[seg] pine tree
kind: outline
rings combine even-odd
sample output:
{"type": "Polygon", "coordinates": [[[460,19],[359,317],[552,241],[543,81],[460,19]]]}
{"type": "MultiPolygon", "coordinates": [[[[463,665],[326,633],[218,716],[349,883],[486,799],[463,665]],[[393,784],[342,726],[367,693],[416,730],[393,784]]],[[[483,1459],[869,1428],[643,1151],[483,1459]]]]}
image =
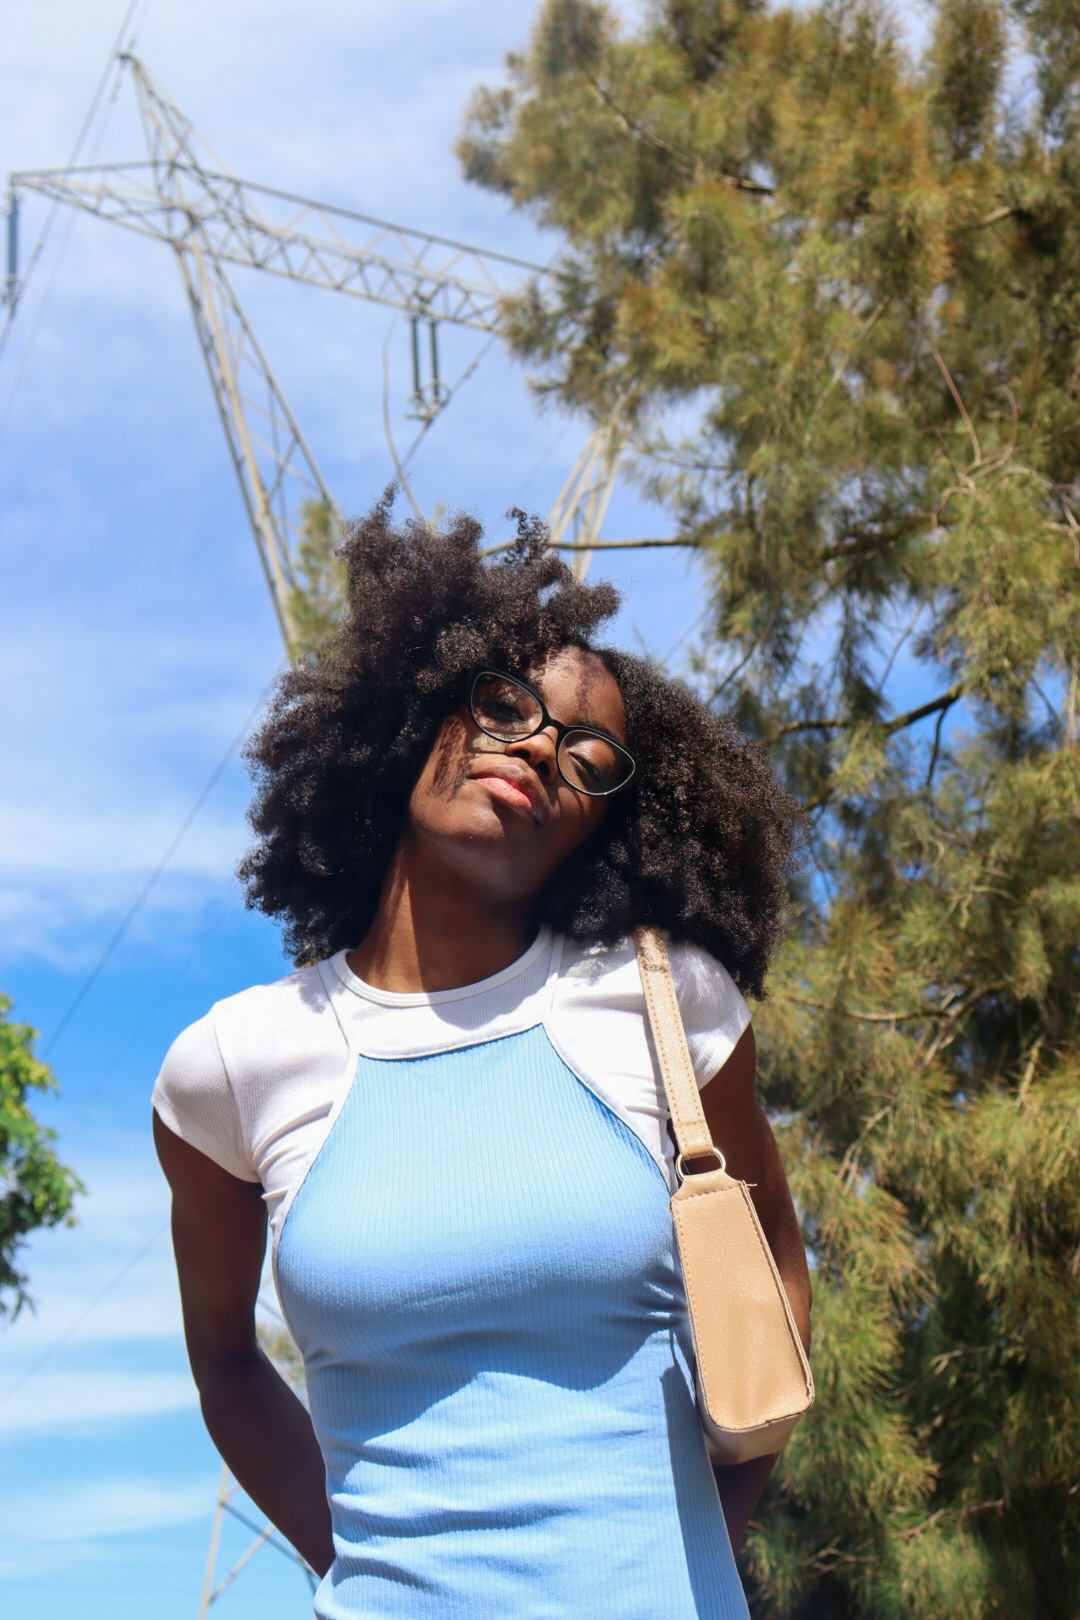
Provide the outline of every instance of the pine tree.
{"type": "Polygon", "coordinates": [[[783,1455],[740,1555],[753,1614],[781,1620],[1080,1616],[1080,749],[1080,14],[1073,0],[938,0],[926,49],[916,55],[876,0],[819,0],[788,10],[756,0],[658,0],[634,28],[597,0],[548,0],[503,86],[475,92],[459,149],[467,174],[566,236],[560,270],[509,309],[512,340],[542,392],[600,422],[618,407],[632,425],[637,476],[700,553],[709,617],[695,676],[704,695],[763,740],[812,815],[813,862],[794,896],[794,925],[757,1018],[763,1096],[778,1127],[814,1268],[816,1406],[783,1455]]]}

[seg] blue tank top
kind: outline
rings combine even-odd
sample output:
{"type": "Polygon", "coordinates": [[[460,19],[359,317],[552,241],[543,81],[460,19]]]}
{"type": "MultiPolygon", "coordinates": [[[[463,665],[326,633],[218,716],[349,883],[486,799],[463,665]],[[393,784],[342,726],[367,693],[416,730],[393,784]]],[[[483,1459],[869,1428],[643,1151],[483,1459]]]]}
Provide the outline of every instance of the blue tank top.
{"type": "Polygon", "coordinates": [[[358,1059],[344,1102],[288,1211],[275,1258],[280,1297],[305,1361],[311,1416],[325,1460],[336,1557],[316,1596],[319,1620],[652,1620],[747,1620],[746,1607],[694,1404],[691,1337],[664,1176],[639,1139],[567,1066],[538,1027],[423,1058],[358,1059]]]}

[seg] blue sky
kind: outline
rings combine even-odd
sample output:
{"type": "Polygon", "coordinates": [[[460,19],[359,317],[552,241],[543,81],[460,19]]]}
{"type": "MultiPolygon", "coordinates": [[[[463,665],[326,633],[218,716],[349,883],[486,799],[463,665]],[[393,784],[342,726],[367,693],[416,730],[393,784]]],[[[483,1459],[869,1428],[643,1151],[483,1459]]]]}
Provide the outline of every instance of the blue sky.
{"type": "MultiPolygon", "coordinates": [[[[0,726],[0,985],[45,1043],[282,660],[278,635],[177,273],[167,249],[86,217],[58,215],[0,364],[0,726]]],[[[286,970],[275,930],[243,910],[232,871],[245,845],[246,774],[234,756],[111,960],[49,1053],[61,1092],[41,1110],[87,1186],[76,1228],[37,1235],[24,1254],[38,1305],[0,1333],[0,1598],[45,1620],[130,1615],[152,1600],[156,1620],[187,1620],[197,1612],[218,1471],[187,1368],[166,1222],[168,1201],[149,1141],[149,1093],[170,1038],[219,996],[286,970]]],[[[153,0],[139,33],[139,54],[235,173],[532,259],[556,245],[460,178],[451,148],[468,91],[525,40],[532,0],[505,0],[499,8],[451,1],[309,0],[302,13],[280,0],[153,0]]],[[[379,396],[388,311],[238,272],[234,283],[343,510],[364,510],[390,477],[379,396]]],[[[520,368],[493,350],[429,436],[412,469],[419,500],[474,510],[499,538],[511,503],[548,510],[587,432],[583,424],[536,413],[520,368]]],[[[0,84],[0,170],[64,164],[123,14],[122,0],[41,0],[5,8],[0,84]]],[[[615,638],[663,654],[698,611],[696,573],[680,553],[638,553],[602,569],[628,592],[615,638]]],[[[214,1615],[273,1620],[306,1612],[308,1590],[298,1569],[264,1549],[216,1605],[214,1615]]],[[[128,82],[109,109],[99,160],[140,158],[144,150],[128,82]]],[[[666,532],[666,520],[621,486],[608,513],[609,535],[666,532]]],[[[399,322],[391,339],[394,430],[408,442],[406,336],[399,322]]],[[[32,199],[23,211],[23,262],[45,215],[32,199]]],[[[239,1526],[225,1530],[225,1566],[251,1539],[239,1526]]],[[[471,338],[456,345],[462,362],[480,345],[471,338]]]]}
{"type": "MultiPolygon", "coordinates": [[[[280,641],[178,277],[168,250],[90,218],[59,215],[0,364],[0,724],[0,985],[45,1044],[281,663],[280,641]]],[[[0,1597],[44,1620],[136,1613],[152,1599],[156,1620],[187,1620],[197,1612],[219,1464],[201,1423],[184,1353],[162,1182],[149,1140],[149,1090],[169,1040],[219,996],[286,971],[275,929],[244,911],[232,871],[245,846],[246,774],[234,755],[105,969],[49,1052],[61,1091],[41,1109],[88,1188],[76,1228],[37,1235],[25,1252],[38,1308],[0,1331],[0,1597]]],[[[461,179],[451,149],[469,89],[499,75],[503,53],[524,43],[533,2],[306,0],[152,0],[137,42],[146,64],[236,174],[531,259],[546,259],[557,244],[461,179]]],[[[342,510],[365,510],[391,476],[381,417],[382,354],[388,311],[237,271],[233,280],[342,510]]],[[[536,412],[521,369],[494,349],[428,436],[411,472],[425,511],[442,501],[477,513],[498,539],[512,503],[547,512],[587,433],[584,424],[536,412]]],[[[124,11],[122,0],[40,0],[5,7],[0,83],[0,170],[64,164],[124,11]]],[[[679,552],[642,552],[594,561],[627,595],[613,639],[662,656],[701,611],[695,565],[679,552]]],[[[299,1571],[264,1549],[214,1608],[221,1620],[303,1615],[308,1591],[299,1571]]],[[[136,159],[144,153],[130,82],[109,109],[99,159],[136,159]]],[[[668,533],[667,520],[620,484],[608,514],[607,535],[668,533]]],[[[408,443],[406,333],[399,322],[391,336],[393,425],[399,444],[408,443]]],[[[31,199],[23,214],[24,261],[45,214],[31,199]]],[[[237,1526],[226,1530],[224,1565],[251,1539],[237,1526]]],[[[461,365],[480,347],[472,337],[447,344],[461,365]]]]}

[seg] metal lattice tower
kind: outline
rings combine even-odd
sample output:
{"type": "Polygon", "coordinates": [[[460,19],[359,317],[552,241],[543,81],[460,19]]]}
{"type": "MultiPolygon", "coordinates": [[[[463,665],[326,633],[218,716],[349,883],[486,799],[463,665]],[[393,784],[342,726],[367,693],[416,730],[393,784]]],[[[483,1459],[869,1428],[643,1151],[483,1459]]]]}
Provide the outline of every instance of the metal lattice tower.
{"type": "MultiPolygon", "coordinates": [[[[500,332],[504,299],[549,272],[538,265],[244,181],[232,176],[136,56],[122,55],[133,78],[149,158],[136,162],[22,172],[11,176],[11,231],[15,229],[19,192],[34,192],[168,244],[176,255],[232,459],[286,647],[292,652],[297,636],[290,603],[304,502],[314,499],[339,510],[233,289],[225,267],[237,265],[404,311],[413,326],[413,413],[428,421],[448,398],[437,369],[437,329],[442,322],[487,334],[500,332]],[[422,376],[422,328],[428,329],[431,373],[422,376]]],[[[575,570],[583,574],[614,483],[621,442],[616,419],[589,438],[552,515],[553,540],[558,544],[576,523],[575,570]]],[[[19,295],[13,273],[6,284],[9,304],[19,295]]]]}

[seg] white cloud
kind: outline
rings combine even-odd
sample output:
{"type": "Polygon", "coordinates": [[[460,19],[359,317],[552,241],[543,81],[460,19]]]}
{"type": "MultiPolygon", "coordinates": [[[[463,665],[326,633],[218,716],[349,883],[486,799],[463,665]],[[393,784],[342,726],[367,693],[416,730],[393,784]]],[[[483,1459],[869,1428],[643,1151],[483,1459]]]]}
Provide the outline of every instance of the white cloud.
{"type": "MultiPolygon", "coordinates": [[[[97,956],[103,940],[161,858],[258,700],[261,674],[238,660],[231,671],[216,647],[185,644],[175,634],[108,637],[99,627],[71,624],[64,639],[72,664],[40,659],[40,646],[57,628],[39,622],[14,627],[0,642],[0,718],[11,760],[19,760],[0,798],[0,958],[18,958],[30,952],[75,968],[97,956]],[[200,670],[200,654],[218,678],[209,683],[200,670]],[[72,679],[72,665],[87,672],[87,679],[72,679]]],[[[232,872],[249,839],[244,812],[250,783],[237,752],[170,860],[166,875],[153,891],[141,922],[170,913],[193,913],[212,895],[238,894],[232,872]]]]}
{"type": "MultiPolygon", "coordinates": [[[[77,1225],[33,1233],[19,1259],[31,1276],[31,1291],[36,1303],[0,1329],[0,1426],[10,1415],[11,1404],[28,1411],[31,1390],[43,1387],[54,1374],[78,1381],[88,1370],[85,1348],[150,1340],[172,1345],[183,1359],[182,1327],[174,1263],[167,1229],[169,1192],[155,1160],[149,1136],[116,1133],[106,1146],[73,1124],[64,1129],[63,1159],[76,1164],[88,1193],[76,1201],[77,1225]],[[48,1349],[50,1358],[9,1402],[5,1394],[48,1349]]],[[[172,1389],[172,1385],[160,1385],[154,1399],[172,1389]]],[[[68,1411],[76,1397],[63,1396],[68,1411]]],[[[42,1403],[34,1398],[33,1411],[42,1411],[42,1403]]]]}
{"type": "Polygon", "coordinates": [[[24,1255],[37,1308],[23,1311],[0,1332],[0,1442],[26,1444],[30,1437],[101,1429],[197,1409],[197,1392],[186,1365],[177,1282],[167,1227],[169,1194],[147,1137],[116,1133],[106,1142],[68,1128],[64,1134],[64,1156],[77,1164],[89,1192],[78,1203],[78,1225],[33,1235],[24,1255]]]}
{"type": "Polygon", "coordinates": [[[87,1545],[117,1536],[161,1528],[210,1517],[216,1481],[211,1475],[169,1485],[143,1476],[87,1478],[78,1487],[54,1483],[45,1488],[10,1490],[0,1495],[0,1519],[5,1529],[0,1551],[0,1573],[9,1577],[41,1571],[43,1558],[50,1565],[81,1560],[94,1549],[87,1545]]]}
{"type": "MultiPolygon", "coordinates": [[[[94,880],[109,876],[112,906],[117,900],[116,877],[147,875],[173,840],[191,804],[182,802],[159,807],[149,804],[136,806],[80,807],[77,816],[64,815],[58,803],[36,812],[32,804],[0,806],[0,845],[20,853],[16,872],[28,877],[83,878],[92,908],[94,880]]],[[[241,813],[224,818],[206,812],[193,824],[170,862],[171,871],[221,880],[227,879],[250,838],[241,813]]],[[[8,864],[0,862],[0,874],[8,864]]]]}
{"type": "Polygon", "coordinates": [[[56,1429],[70,1430],[77,1425],[105,1425],[198,1408],[198,1396],[189,1374],[141,1372],[39,1372],[0,1407],[0,1442],[23,1438],[31,1431],[38,1433],[56,1429]]]}

